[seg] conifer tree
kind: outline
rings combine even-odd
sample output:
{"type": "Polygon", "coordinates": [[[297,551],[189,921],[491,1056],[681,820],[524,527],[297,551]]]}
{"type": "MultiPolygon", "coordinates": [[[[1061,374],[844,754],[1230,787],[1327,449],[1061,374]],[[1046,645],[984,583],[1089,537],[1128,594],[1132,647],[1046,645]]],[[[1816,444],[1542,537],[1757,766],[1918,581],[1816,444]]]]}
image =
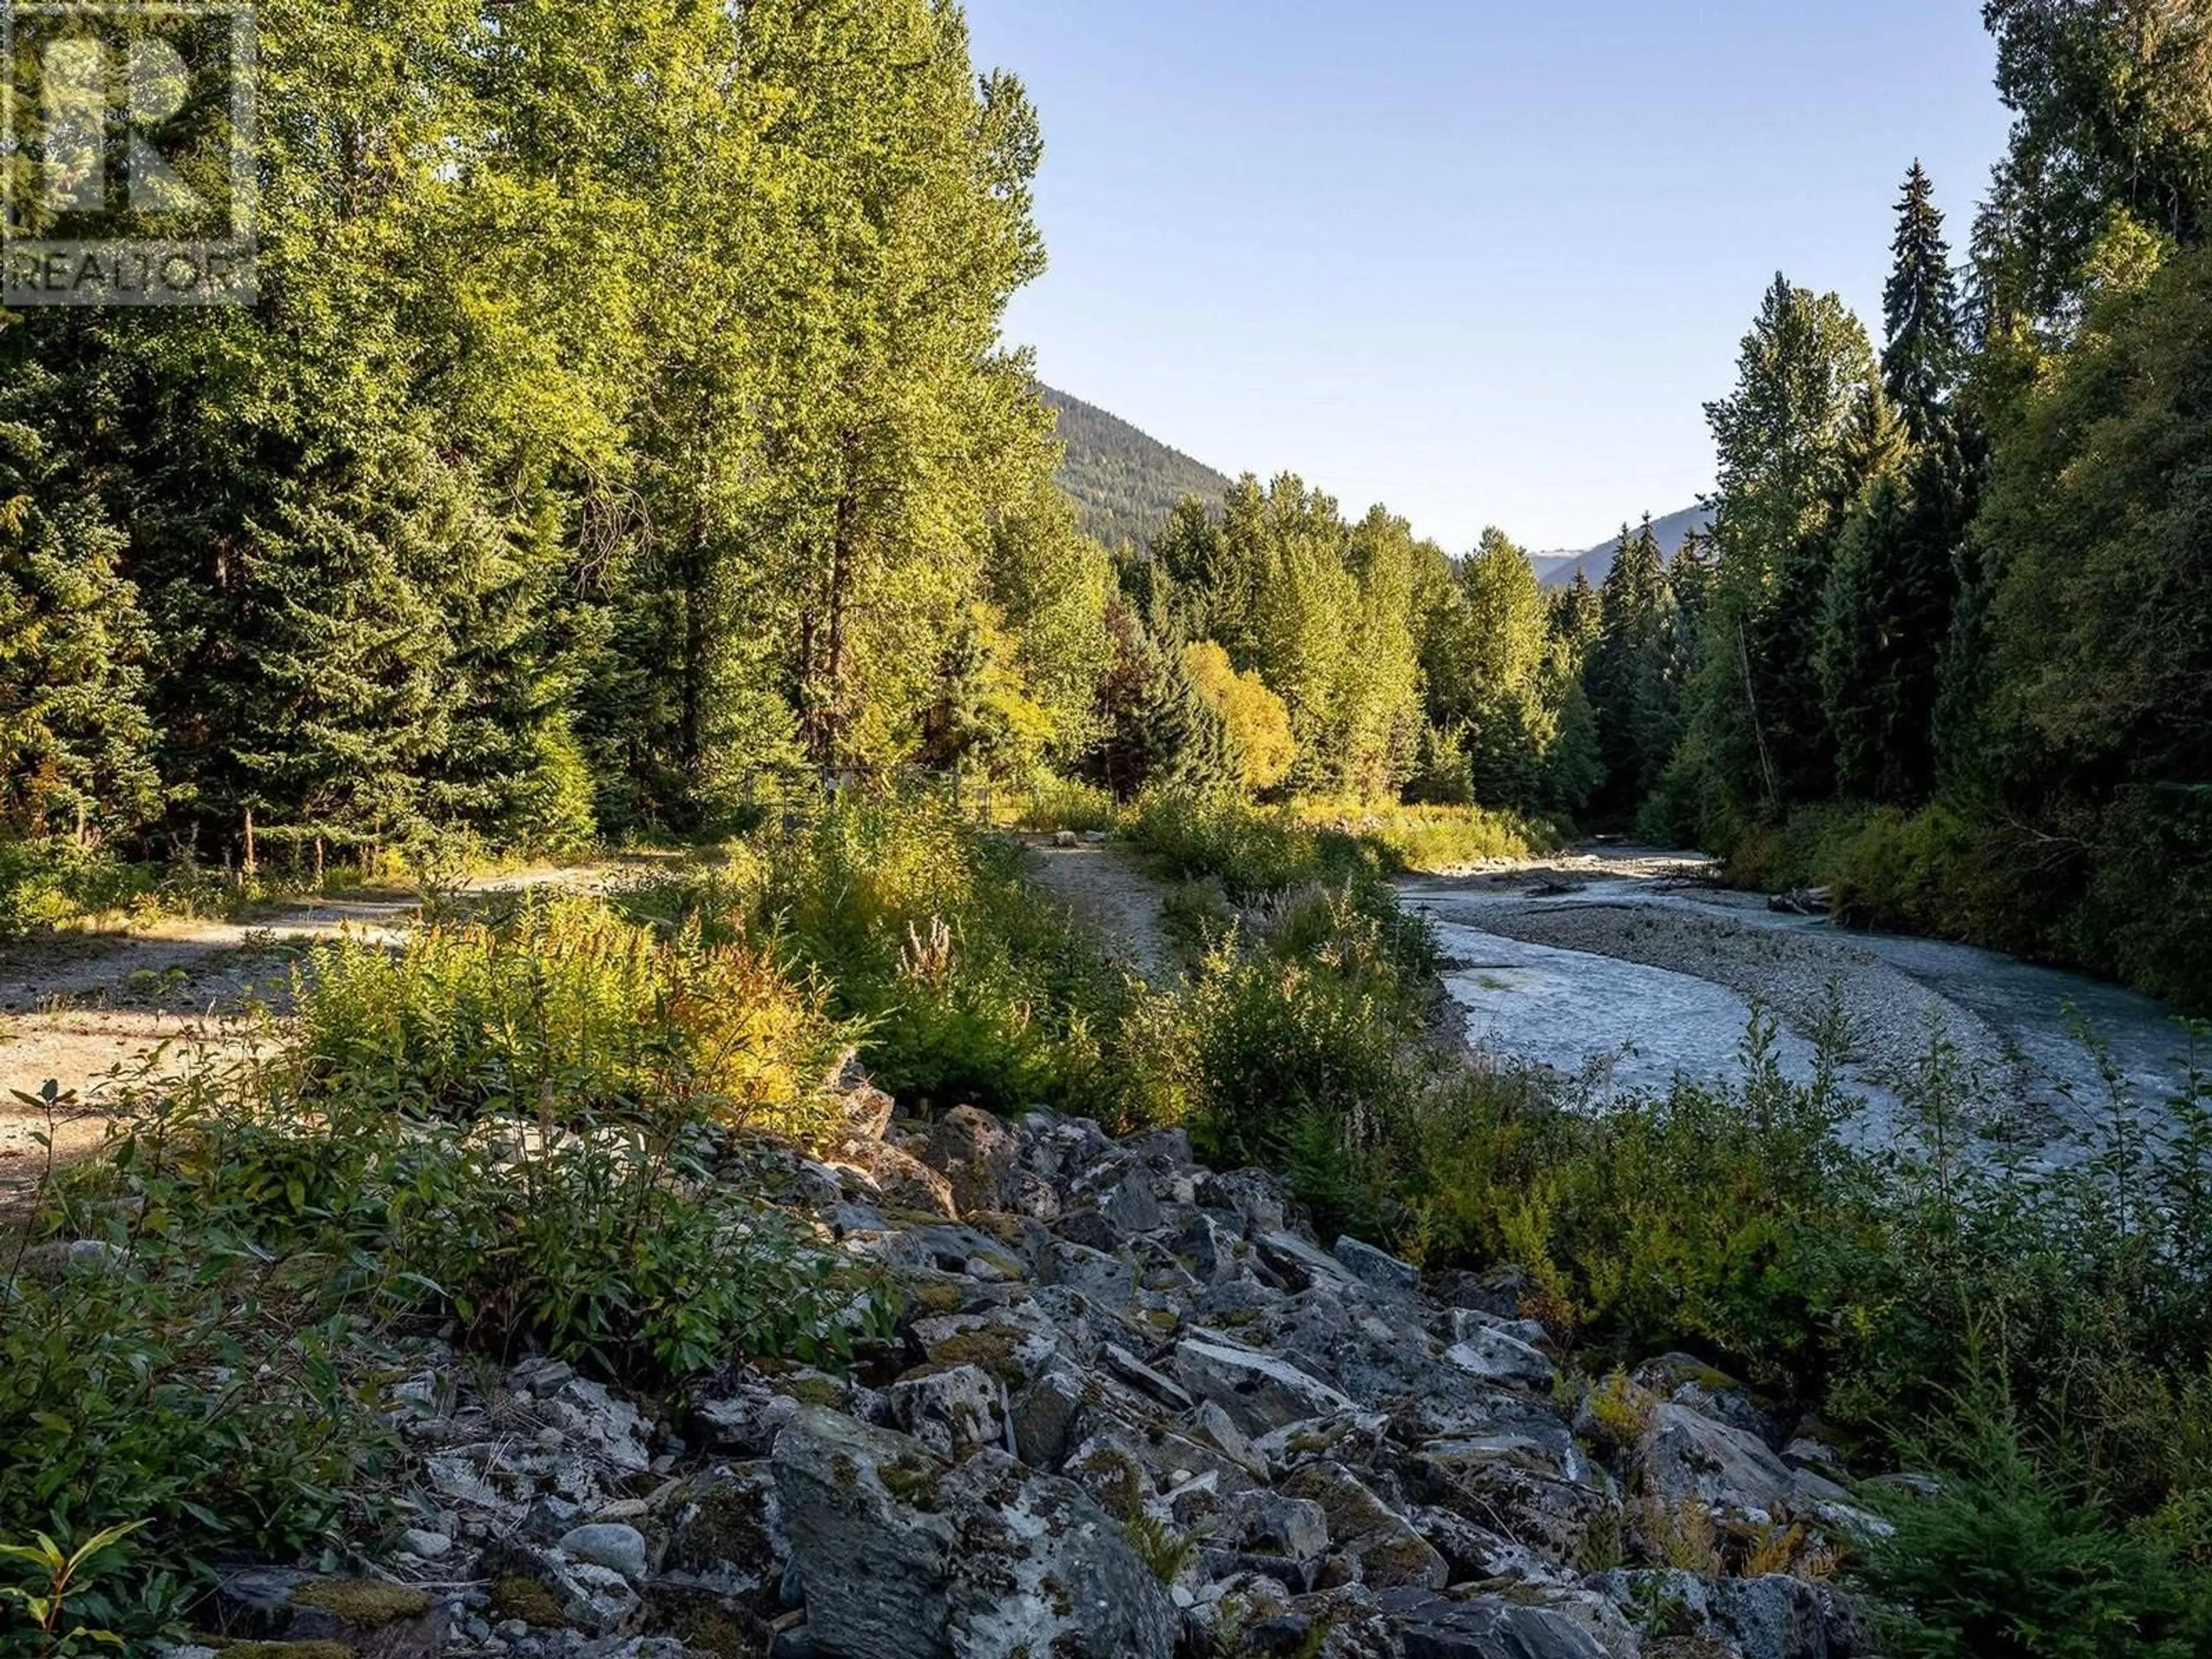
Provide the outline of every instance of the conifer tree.
{"type": "Polygon", "coordinates": [[[142,663],[151,637],[133,587],[118,574],[125,538],[104,520],[96,501],[64,483],[38,433],[18,422],[0,420],[0,829],[27,836],[130,830],[153,816],[159,805],[142,663]]]}
{"type": "Polygon", "coordinates": [[[1957,285],[1940,210],[1934,205],[1932,181],[1917,160],[1911,168],[1899,207],[1893,270],[1885,289],[1884,308],[1887,343],[1881,359],[1883,383],[1888,398],[1916,442],[1928,442],[1942,416],[1962,363],[1957,285]]]}
{"type": "Polygon", "coordinates": [[[1634,532],[1624,526],[1612,568],[1600,590],[1601,626],[1585,678],[1595,717],[1604,778],[1596,799],[1600,810],[1615,815],[1632,814],[1657,779],[1674,748],[1678,715],[1671,681],[1671,605],[1662,550],[1648,515],[1634,532]]]}

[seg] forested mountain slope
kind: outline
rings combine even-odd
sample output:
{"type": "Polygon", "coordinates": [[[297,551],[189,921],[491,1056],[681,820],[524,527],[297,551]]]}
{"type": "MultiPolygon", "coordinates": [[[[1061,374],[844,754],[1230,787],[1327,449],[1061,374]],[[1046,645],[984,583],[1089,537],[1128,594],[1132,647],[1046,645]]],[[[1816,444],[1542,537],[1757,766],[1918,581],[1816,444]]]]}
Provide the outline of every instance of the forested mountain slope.
{"type": "MultiPolygon", "coordinates": [[[[1611,570],[1618,546],[1617,536],[1584,551],[1537,555],[1533,561],[1544,586],[1560,588],[1570,587],[1578,572],[1593,586],[1601,585],[1611,570]]],[[[1702,534],[1711,526],[1711,512],[1703,506],[1684,509],[1655,520],[1652,526],[1664,560],[1670,564],[1686,538],[1693,532],[1702,534]]]]}
{"type": "Polygon", "coordinates": [[[1190,495],[1218,501],[1230,488],[1228,477],[1093,404],[1041,384],[1038,389],[1044,401],[1058,416],[1057,436],[1067,446],[1059,482],[1077,503],[1083,530],[1111,549],[1125,542],[1141,548],[1160,530],[1177,501],[1190,495]]]}

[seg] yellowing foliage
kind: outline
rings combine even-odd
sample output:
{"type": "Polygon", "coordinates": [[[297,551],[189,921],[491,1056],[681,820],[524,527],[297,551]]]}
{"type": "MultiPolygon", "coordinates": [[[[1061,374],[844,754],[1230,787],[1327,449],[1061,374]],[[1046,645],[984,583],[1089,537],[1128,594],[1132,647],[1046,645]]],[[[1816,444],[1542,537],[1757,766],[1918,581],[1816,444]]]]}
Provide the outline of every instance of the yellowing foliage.
{"type": "Polygon", "coordinates": [[[1286,780],[1297,755],[1288,708],[1256,674],[1240,674],[1234,669],[1224,647],[1209,641],[1186,647],[1188,669],[1199,690],[1223,715],[1237,752],[1240,781],[1249,790],[1271,788],[1286,780]]]}

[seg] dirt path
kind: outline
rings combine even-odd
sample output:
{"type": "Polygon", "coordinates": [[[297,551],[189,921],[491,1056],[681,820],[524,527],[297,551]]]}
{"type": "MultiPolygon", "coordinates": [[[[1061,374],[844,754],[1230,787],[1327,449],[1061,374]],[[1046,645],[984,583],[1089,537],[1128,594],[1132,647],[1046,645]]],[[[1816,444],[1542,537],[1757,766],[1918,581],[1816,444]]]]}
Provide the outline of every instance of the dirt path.
{"type": "MultiPolygon", "coordinates": [[[[121,1082],[149,1066],[240,1055],[289,1011],[294,969],[314,943],[345,933],[380,943],[398,940],[419,915],[422,899],[416,891],[395,890],[341,898],[320,897],[270,906],[244,921],[167,921],[131,933],[57,936],[0,953],[0,1210],[38,1177],[49,1155],[37,1137],[50,1136],[56,1162],[70,1162],[100,1145],[108,1127],[112,1097],[121,1082]],[[44,1108],[21,1098],[39,1096],[51,1080],[63,1101],[51,1121],[44,1108]]],[[[545,885],[583,889],[604,885],[623,866],[597,865],[532,868],[477,878],[462,888],[463,896],[514,892],[545,885]]]]}
{"type": "Polygon", "coordinates": [[[1027,848],[1031,871],[1039,885],[1066,903],[1098,933],[1112,954],[1156,987],[1170,985],[1179,975],[1176,951],[1161,922],[1164,886],[1139,866],[1126,851],[1109,844],[1087,843],[1071,848],[1032,842],[1027,848]]]}

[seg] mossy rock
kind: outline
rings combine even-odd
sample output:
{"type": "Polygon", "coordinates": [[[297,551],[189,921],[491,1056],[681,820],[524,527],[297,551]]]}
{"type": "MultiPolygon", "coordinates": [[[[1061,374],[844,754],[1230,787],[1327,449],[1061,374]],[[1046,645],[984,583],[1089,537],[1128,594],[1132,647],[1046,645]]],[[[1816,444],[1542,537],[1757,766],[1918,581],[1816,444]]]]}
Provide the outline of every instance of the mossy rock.
{"type": "Polygon", "coordinates": [[[534,1579],[517,1575],[496,1580],[491,1593],[493,1606],[505,1619],[520,1619],[525,1624],[539,1628],[558,1627],[565,1622],[565,1607],[560,1600],[534,1579]]]}
{"type": "Polygon", "coordinates": [[[782,1379],[772,1385],[775,1393],[805,1405],[836,1410],[842,1410],[846,1401],[846,1389],[834,1380],[824,1376],[808,1376],[782,1379]]]}
{"type": "Polygon", "coordinates": [[[1005,1328],[994,1327],[956,1334],[928,1349],[929,1372],[908,1375],[925,1374],[971,1364],[1011,1386],[1018,1386],[1025,1380],[1025,1372],[1017,1358],[1019,1334],[1005,1328]]]}
{"type": "Polygon", "coordinates": [[[428,1613],[432,1601],[427,1590],[371,1580],[331,1580],[306,1585],[293,1592],[293,1605],[317,1609],[365,1629],[379,1629],[402,1620],[419,1618],[428,1613]]]}
{"type": "Polygon", "coordinates": [[[902,1458],[878,1465],[877,1475],[886,1491],[907,1506],[926,1512],[934,1512],[938,1506],[939,1492],[945,1471],[935,1463],[911,1458],[902,1458]]]}
{"type": "Polygon", "coordinates": [[[958,1285],[945,1281],[910,1282],[904,1286],[913,1310],[923,1316],[944,1316],[957,1313],[965,1305],[965,1293],[958,1285]]]}
{"type": "Polygon", "coordinates": [[[681,1639],[689,1653],[702,1659],[763,1659],[773,1638],[769,1626],[752,1613],[732,1608],[714,1592],[664,1584],[650,1587],[646,1593],[646,1625],[649,1632],[681,1639]]]}

